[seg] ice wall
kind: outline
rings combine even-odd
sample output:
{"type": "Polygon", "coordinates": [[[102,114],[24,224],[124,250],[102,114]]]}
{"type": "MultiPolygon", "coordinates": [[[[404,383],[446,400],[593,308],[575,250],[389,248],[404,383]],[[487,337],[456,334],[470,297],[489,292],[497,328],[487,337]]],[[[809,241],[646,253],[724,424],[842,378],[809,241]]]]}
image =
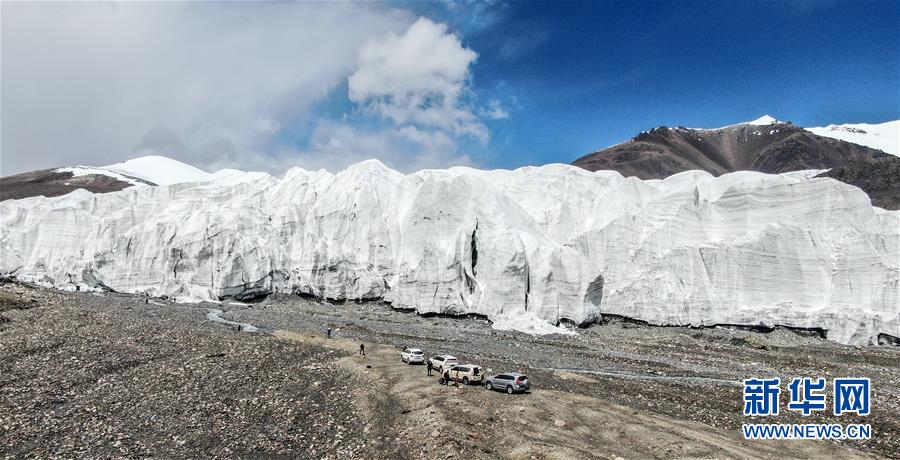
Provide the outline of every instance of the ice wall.
{"type": "Polygon", "coordinates": [[[303,293],[331,299],[385,299],[397,307],[452,314],[477,313],[514,325],[520,317],[524,328],[532,321],[587,323],[611,313],[663,325],[780,325],[827,329],[829,339],[854,344],[876,343],[879,332],[900,337],[900,212],[875,209],[861,190],[828,178],[812,178],[802,172],[774,175],[743,171],[715,178],[704,172],[685,172],[660,181],[643,181],[608,171],[589,172],[563,164],[494,171],[455,168],[402,175],[375,161],[366,161],[338,173],[292,169],[281,179],[264,174],[228,172],[206,183],[134,188],[97,196],[81,190],[53,199],[39,197],[0,203],[0,274],[64,288],[104,286],[118,291],[172,296],[184,301],[260,295],[272,292],[303,293]]]}

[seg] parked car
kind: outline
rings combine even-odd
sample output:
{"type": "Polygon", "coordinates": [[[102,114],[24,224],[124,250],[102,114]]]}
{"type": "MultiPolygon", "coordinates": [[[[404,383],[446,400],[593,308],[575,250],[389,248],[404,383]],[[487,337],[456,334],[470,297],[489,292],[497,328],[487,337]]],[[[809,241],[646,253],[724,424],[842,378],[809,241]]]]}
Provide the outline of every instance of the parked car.
{"type": "Polygon", "coordinates": [[[449,377],[451,381],[457,381],[467,385],[471,383],[480,383],[484,381],[484,372],[480,366],[469,364],[463,364],[461,365],[455,365],[449,368],[449,377]]]}
{"type": "Polygon", "coordinates": [[[409,364],[418,363],[424,363],[425,360],[424,353],[421,349],[415,348],[405,348],[401,353],[401,361],[409,364]]]}
{"type": "Polygon", "coordinates": [[[436,355],[429,360],[432,364],[433,368],[442,373],[446,369],[458,364],[458,360],[454,357],[449,355],[436,355]]]}
{"type": "Polygon", "coordinates": [[[527,376],[519,373],[504,373],[495,375],[486,379],[485,386],[488,390],[494,390],[505,391],[510,394],[517,392],[525,392],[530,390],[530,382],[527,376]]]}

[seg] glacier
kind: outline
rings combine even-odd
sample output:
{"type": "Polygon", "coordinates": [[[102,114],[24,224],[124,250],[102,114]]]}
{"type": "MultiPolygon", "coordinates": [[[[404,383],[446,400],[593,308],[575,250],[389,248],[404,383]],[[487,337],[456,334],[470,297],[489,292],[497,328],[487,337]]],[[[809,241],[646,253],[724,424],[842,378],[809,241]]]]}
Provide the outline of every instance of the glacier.
{"type": "Polygon", "coordinates": [[[402,174],[372,159],[336,173],[290,169],[282,177],[230,170],[211,175],[211,181],[131,188],[103,195],[80,190],[55,198],[38,197],[0,202],[0,275],[64,289],[106,289],[193,301],[250,298],[271,293],[305,294],[327,299],[383,299],[395,307],[427,313],[483,315],[507,327],[547,333],[560,323],[590,324],[605,315],[618,315],[660,325],[757,325],[823,329],[829,339],[848,344],[877,344],[879,333],[900,338],[900,212],[875,208],[862,190],[829,178],[813,178],[813,171],[772,175],[744,171],[716,177],[701,171],[684,172],[662,180],[641,180],[611,171],[589,172],[573,166],[559,165],[490,171],[459,167],[402,174]]]}

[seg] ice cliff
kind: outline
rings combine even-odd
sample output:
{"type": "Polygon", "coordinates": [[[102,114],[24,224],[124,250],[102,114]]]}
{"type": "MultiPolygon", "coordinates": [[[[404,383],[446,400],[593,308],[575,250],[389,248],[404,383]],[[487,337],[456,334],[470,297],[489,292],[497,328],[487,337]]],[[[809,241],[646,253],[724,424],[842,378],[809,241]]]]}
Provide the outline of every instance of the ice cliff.
{"type": "Polygon", "coordinates": [[[562,165],[491,171],[457,168],[401,174],[371,160],[337,173],[291,169],[281,179],[260,173],[225,172],[208,182],[130,188],[120,192],[96,195],[80,190],[61,197],[13,200],[0,203],[0,274],[68,289],[76,285],[191,300],[249,297],[273,292],[300,293],[331,299],[383,299],[400,308],[452,314],[478,313],[511,327],[533,328],[535,321],[589,323],[608,313],[665,325],[776,325],[825,329],[829,339],[854,344],[877,343],[878,334],[900,335],[900,212],[875,209],[861,189],[802,172],[773,175],[745,171],[717,177],[701,172],[686,172],[661,180],[643,181],[608,171],[591,172],[562,165]]]}

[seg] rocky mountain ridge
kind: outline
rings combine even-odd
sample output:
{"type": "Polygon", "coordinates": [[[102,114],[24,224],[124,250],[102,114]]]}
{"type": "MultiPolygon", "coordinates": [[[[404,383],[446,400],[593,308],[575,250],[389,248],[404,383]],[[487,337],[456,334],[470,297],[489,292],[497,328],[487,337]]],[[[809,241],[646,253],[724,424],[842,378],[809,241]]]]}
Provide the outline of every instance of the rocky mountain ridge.
{"type": "Polygon", "coordinates": [[[602,170],[615,170],[626,176],[633,176],[643,179],[662,179],[683,171],[700,170],[716,175],[739,171],[756,171],[774,174],[803,170],[823,170],[843,167],[854,164],[858,175],[871,175],[863,180],[857,180],[853,185],[861,186],[872,198],[875,204],[888,209],[895,209],[900,198],[900,191],[883,182],[890,179],[878,176],[876,170],[884,169],[875,167],[869,172],[859,165],[876,162],[891,165],[900,164],[900,158],[870,147],[816,134],[790,123],[765,116],[751,122],[711,129],[661,126],[641,133],[630,140],[584,156],[576,160],[572,164],[591,171],[602,170]]]}

